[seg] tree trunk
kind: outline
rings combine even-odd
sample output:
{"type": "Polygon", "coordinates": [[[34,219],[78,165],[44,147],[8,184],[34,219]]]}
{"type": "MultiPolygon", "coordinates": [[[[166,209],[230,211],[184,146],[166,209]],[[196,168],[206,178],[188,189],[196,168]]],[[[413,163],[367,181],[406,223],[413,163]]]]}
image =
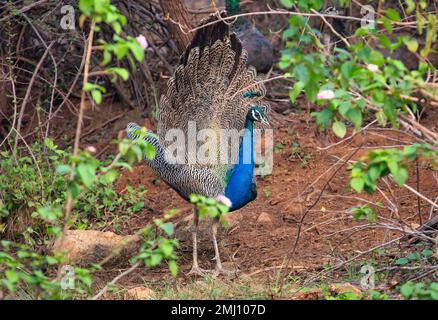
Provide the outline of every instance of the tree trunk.
{"type": "Polygon", "coordinates": [[[185,5],[182,0],[159,0],[160,4],[162,8],[165,18],[163,19],[166,21],[173,38],[175,41],[179,51],[182,53],[190,42],[192,38],[192,34],[187,32],[192,28],[190,20],[189,14],[185,5]]]}

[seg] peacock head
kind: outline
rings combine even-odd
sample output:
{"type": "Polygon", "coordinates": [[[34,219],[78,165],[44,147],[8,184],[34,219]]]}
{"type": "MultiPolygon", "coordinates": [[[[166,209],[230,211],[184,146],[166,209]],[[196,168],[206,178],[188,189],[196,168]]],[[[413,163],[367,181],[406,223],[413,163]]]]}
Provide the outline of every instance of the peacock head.
{"type": "Polygon", "coordinates": [[[261,122],[265,124],[269,124],[269,123],[266,116],[266,106],[265,106],[256,105],[252,106],[248,112],[247,116],[250,120],[258,122],[261,122]]]}

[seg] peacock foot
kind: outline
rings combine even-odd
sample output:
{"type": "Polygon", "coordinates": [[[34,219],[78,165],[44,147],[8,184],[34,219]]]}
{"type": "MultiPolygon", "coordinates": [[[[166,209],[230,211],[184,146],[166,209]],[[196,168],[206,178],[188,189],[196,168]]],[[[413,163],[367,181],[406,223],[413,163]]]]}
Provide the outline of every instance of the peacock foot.
{"type": "Polygon", "coordinates": [[[185,275],[197,275],[203,277],[207,276],[207,275],[212,272],[209,270],[203,269],[199,267],[195,266],[192,266],[191,270],[185,275]]]}

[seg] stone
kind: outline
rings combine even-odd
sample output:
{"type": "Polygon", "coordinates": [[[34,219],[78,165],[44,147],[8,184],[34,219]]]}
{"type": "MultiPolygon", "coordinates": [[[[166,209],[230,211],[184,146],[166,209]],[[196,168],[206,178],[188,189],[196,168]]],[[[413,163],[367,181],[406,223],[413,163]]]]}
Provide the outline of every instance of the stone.
{"type": "Polygon", "coordinates": [[[357,296],[358,298],[362,296],[362,291],[357,287],[349,283],[339,283],[335,284],[332,284],[329,286],[329,290],[339,295],[340,294],[348,292],[351,292],[357,296]]]}
{"type": "Polygon", "coordinates": [[[262,212],[257,219],[257,223],[262,224],[260,225],[265,225],[272,224],[272,220],[269,214],[265,212],[262,212]]]}
{"type": "Polygon", "coordinates": [[[322,300],[324,297],[323,290],[320,288],[308,288],[310,289],[303,290],[300,292],[294,294],[291,298],[293,300],[322,300]]]}
{"type": "Polygon", "coordinates": [[[151,300],[153,296],[154,292],[153,290],[147,287],[133,287],[135,288],[128,289],[126,293],[124,295],[124,300],[151,300]]]}
{"type": "Polygon", "coordinates": [[[65,235],[63,242],[58,237],[53,246],[53,252],[65,252],[65,263],[76,263],[82,265],[93,263],[97,263],[108,256],[114,254],[113,262],[120,259],[126,260],[137,253],[141,242],[141,237],[136,235],[120,236],[112,232],[104,232],[96,230],[68,230],[65,235]]]}

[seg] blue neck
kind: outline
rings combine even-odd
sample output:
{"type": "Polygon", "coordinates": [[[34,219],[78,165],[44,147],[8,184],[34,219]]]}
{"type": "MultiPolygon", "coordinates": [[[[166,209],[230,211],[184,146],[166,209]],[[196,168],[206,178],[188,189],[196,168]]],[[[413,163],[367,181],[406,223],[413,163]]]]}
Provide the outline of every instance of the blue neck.
{"type": "Polygon", "coordinates": [[[256,191],[253,185],[254,165],[254,154],[253,131],[253,122],[248,116],[245,125],[245,132],[240,143],[238,161],[236,165],[228,172],[227,179],[227,185],[225,191],[225,196],[231,200],[232,204],[230,211],[233,211],[239,209],[256,198],[256,191]]]}

